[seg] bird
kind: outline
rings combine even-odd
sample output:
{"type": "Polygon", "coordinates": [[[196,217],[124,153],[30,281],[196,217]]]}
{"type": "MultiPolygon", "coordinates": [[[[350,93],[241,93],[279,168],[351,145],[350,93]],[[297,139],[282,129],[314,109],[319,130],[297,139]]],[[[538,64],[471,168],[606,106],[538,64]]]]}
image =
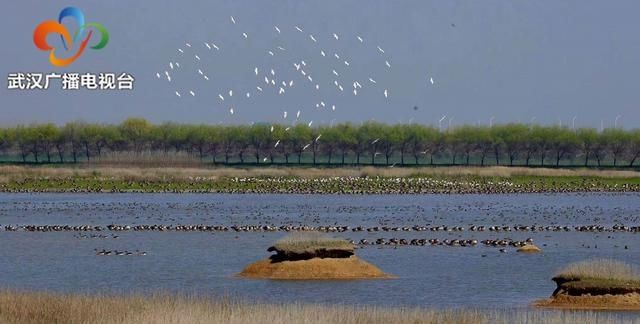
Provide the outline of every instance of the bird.
{"type": "Polygon", "coordinates": [[[273,132],[274,131],[274,127],[273,124],[270,128],[270,132],[273,132]]]}
{"type": "Polygon", "coordinates": [[[377,46],[378,51],[382,53],[386,53],[385,52],[380,46],[377,46]]]}
{"type": "Polygon", "coordinates": [[[372,145],[376,143],[380,140],[380,138],[376,138],[375,140],[371,142],[371,146],[372,145]]]}
{"type": "Polygon", "coordinates": [[[315,142],[316,142],[321,138],[322,134],[320,134],[316,137],[315,142]]]}
{"type": "Polygon", "coordinates": [[[257,86],[256,89],[261,92],[264,90],[260,87],[258,86],[257,86]]]}
{"type": "Polygon", "coordinates": [[[173,63],[171,62],[169,62],[170,69],[173,70],[174,68],[173,63]]]}
{"type": "Polygon", "coordinates": [[[369,78],[369,81],[372,83],[376,84],[377,83],[373,78],[369,78]]]}
{"type": "Polygon", "coordinates": [[[178,50],[180,53],[184,53],[184,51],[183,50],[179,48],[178,50]]]}
{"type": "Polygon", "coordinates": [[[332,105],[332,111],[335,111],[336,110],[336,106],[334,105],[332,105]]]}
{"type": "Polygon", "coordinates": [[[313,121],[311,121],[308,123],[308,127],[312,127],[311,126],[313,123],[313,121]]]}
{"type": "Polygon", "coordinates": [[[200,61],[201,60],[199,56],[198,55],[194,55],[197,60],[200,61]]]}
{"type": "Polygon", "coordinates": [[[303,32],[303,30],[298,26],[294,26],[296,30],[300,31],[298,32],[303,32]]]}
{"type": "Polygon", "coordinates": [[[209,45],[209,44],[205,42],[206,43],[204,43],[206,47],[210,50],[213,48],[209,45]]]}
{"type": "Polygon", "coordinates": [[[320,53],[324,58],[326,55],[324,51],[322,50],[321,49],[320,53]]]}
{"type": "Polygon", "coordinates": [[[311,34],[309,36],[311,40],[315,43],[317,42],[316,38],[311,34]]]}
{"type": "Polygon", "coordinates": [[[433,86],[434,83],[434,81],[433,77],[430,77],[430,82],[433,86]]]}
{"type": "Polygon", "coordinates": [[[259,73],[258,67],[255,67],[254,70],[255,75],[257,76],[259,73]]]}
{"type": "Polygon", "coordinates": [[[224,101],[225,100],[223,96],[220,94],[217,96],[222,100],[220,101],[224,101]]]}
{"type": "Polygon", "coordinates": [[[229,110],[230,114],[233,115],[234,113],[234,109],[232,106],[229,110]]]}
{"type": "Polygon", "coordinates": [[[276,147],[280,144],[280,140],[277,140],[277,141],[274,146],[274,149],[276,147]]]}
{"type": "Polygon", "coordinates": [[[297,120],[300,116],[301,112],[302,111],[298,110],[296,116],[297,120]]]}
{"type": "Polygon", "coordinates": [[[307,149],[311,144],[308,144],[306,145],[302,148],[303,151],[307,149]]]}
{"type": "Polygon", "coordinates": [[[160,73],[156,73],[157,78],[160,79],[161,78],[160,73]]]}
{"type": "Polygon", "coordinates": [[[190,48],[191,47],[192,47],[190,43],[185,43],[186,46],[190,48]]]}
{"type": "Polygon", "coordinates": [[[232,16],[230,16],[230,19],[233,24],[236,24],[236,21],[234,17],[232,16]]]}
{"type": "Polygon", "coordinates": [[[336,70],[332,70],[332,71],[334,75],[339,76],[339,74],[336,70]]]}
{"type": "Polygon", "coordinates": [[[361,36],[357,36],[357,38],[362,44],[364,40],[363,39],[361,36]]]}
{"type": "Polygon", "coordinates": [[[287,117],[287,111],[284,111],[283,115],[283,119],[286,119],[287,117]]]}
{"type": "Polygon", "coordinates": [[[181,94],[177,91],[175,91],[175,93],[177,97],[181,97],[181,94]]]}
{"type": "Polygon", "coordinates": [[[232,97],[233,95],[233,90],[229,90],[228,95],[229,93],[229,97],[232,97]]]}
{"type": "Polygon", "coordinates": [[[386,89],[385,88],[384,93],[385,98],[388,98],[388,90],[386,89]]]}
{"type": "Polygon", "coordinates": [[[192,91],[189,91],[192,97],[193,95],[195,98],[195,92],[191,90],[192,91]]]}
{"type": "Polygon", "coordinates": [[[219,50],[219,48],[215,43],[211,43],[211,44],[213,47],[214,48],[217,50],[219,50]]]}
{"type": "Polygon", "coordinates": [[[385,61],[386,66],[390,68],[391,66],[389,62],[390,61],[385,61]]]}
{"type": "Polygon", "coordinates": [[[335,33],[333,33],[333,37],[337,40],[339,40],[339,36],[335,33]]]}
{"type": "Polygon", "coordinates": [[[248,97],[249,99],[251,95],[248,91],[246,94],[247,99],[248,97]]]}
{"type": "Polygon", "coordinates": [[[274,26],[275,29],[278,34],[282,33],[281,32],[281,31],[278,26],[274,26]]]}

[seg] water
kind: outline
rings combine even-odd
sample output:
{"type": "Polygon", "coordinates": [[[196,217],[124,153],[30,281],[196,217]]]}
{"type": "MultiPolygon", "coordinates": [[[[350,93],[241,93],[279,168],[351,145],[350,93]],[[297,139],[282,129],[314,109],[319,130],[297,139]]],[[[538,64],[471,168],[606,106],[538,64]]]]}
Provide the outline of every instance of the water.
{"type": "MultiPolygon", "coordinates": [[[[268,256],[266,248],[287,233],[237,232],[117,232],[118,238],[78,238],[75,232],[9,232],[2,230],[0,234],[0,286],[30,290],[45,290],[59,292],[177,292],[219,296],[226,295],[261,301],[432,307],[521,308],[530,305],[532,301],[549,296],[556,286],[550,279],[558,269],[570,262],[593,258],[613,258],[632,263],[640,259],[640,233],[525,232],[496,233],[488,232],[434,232],[340,233],[332,235],[358,240],[362,238],[437,238],[492,239],[508,237],[521,240],[530,237],[545,251],[541,254],[519,254],[511,247],[506,254],[493,247],[404,246],[396,248],[368,246],[356,251],[359,256],[398,278],[390,280],[340,281],[278,281],[238,279],[233,276],[250,263],[268,256]],[[146,251],[147,256],[96,256],[94,249],[146,251]]],[[[383,224],[391,226],[444,225],[448,226],[537,224],[544,225],[600,224],[610,226],[617,223],[637,226],[640,221],[640,194],[425,195],[415,196],[380,195],[369,196],[290,195],[137,194],[0,194],[0,225],[79,224],[102,225],[113,224],[290,224],[372,226],[383,224]]]]}

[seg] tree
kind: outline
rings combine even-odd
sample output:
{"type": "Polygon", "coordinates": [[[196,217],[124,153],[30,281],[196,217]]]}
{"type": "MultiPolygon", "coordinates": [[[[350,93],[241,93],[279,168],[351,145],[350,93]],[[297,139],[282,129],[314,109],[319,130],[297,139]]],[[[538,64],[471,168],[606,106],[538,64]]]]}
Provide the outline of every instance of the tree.
{"type": "Polygon", "coordinates": [[[129,118],[123,122],[120,126],[120,131],[129,145],[133,147],[134,152],[141,153],[145,147],[148,141],[151,137],[152,131],[152,126],[149,122],[144,119],[140,118],[129,118]]]}
{"type": "Polygon", "coordinates": [[[581,152],[584,156],[584,166],[587,167],[589,163],[589,160],[595,149],[598,143],[598,134],[596,129],[590,128],[583,128],[576,131],[579,147],[581,152]]]}
{"type": "Polygon", "coordinates": [[[548,134],[548,145],[549,149],[555,156],[555,165],[557,168],[560,164],[560,161],[568,155],[574,152],[578,146],[578,139],[576,133],[572,130],[565,127],[552,127],[547,130],[548,134]]]}

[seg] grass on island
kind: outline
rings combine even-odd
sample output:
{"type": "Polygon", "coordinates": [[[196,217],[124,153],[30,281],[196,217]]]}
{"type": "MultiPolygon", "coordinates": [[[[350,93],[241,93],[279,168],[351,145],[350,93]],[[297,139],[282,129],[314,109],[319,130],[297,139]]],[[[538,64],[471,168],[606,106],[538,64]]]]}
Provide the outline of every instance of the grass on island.
{"type": "Polygon", "coordinates": [[[355,246],[345,239],[329,237],[321,233],[309,232],[304,233],[294,233],[277,241],[273,246],[277,250],[286,253],[294,253],[298,254],[307,253],[313,253],[321,249],[332,250],[353,251],[355,246]]]}
{"type": "Polygon", "coordinates": [[[637,288],[640,292],[640,270],[635,266],[619,261],[608,259],[595,259],[570,264],[555,275],[554,280],[564,282],[564,286],[568,288],[584,290],[592,289],[597,290],[614,290],[618,288],[637,288]]]}
{"type": "Polygon", "coordinates": [[[161,295],[147,296],[138,295],[126,296],[80,295],[5,291],[0,291],[0,323],[103,323],[108,324],[123,323],[228,323],[233,324],[248,323],[263,324],[296,323],[308,324],[323,323],[353,324],[360,323],[411,323],[415,324],[440,323],[458,323],[462,324],[493,323],[616,323],[621,321],[619,314],[586,312],[542,312],[523,309],[508,311],[485,311],[458,309],[448,310],[434,310],[411,308],[393,308],[354,306],[330,306],[320,305],[248,303],[226,298],[217,299],[200,297],[161,295]]]}

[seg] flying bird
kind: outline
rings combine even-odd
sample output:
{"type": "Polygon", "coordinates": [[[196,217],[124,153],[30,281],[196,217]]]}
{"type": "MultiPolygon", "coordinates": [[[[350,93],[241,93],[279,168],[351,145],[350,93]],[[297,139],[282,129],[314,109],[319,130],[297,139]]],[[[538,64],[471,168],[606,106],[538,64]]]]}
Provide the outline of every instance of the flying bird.
{"type": "Polygon", "coordinates": [[[234,113],[234,109],[232,106],[229,110],[230,114],[233,115],[234,113]]]}
{"type": "Polygon", "coordinates": [[[386,53],[385,52],[380,46],[377,46],[378,51],[382,53],[386,53]]]}
{"type": "Polygon", "coordinates": [[[296,26],[295,25],[295,29],[299,31],[299,32],[303,32],[303,31],[300,27],[296,26]]]}
{"type": "Polygon", "coordinates": [[[363,42],[363,38],[361,36],[357,36],[357,38],[362,44],[363,42]]]}
{"type": "Polygon", "coordinates": [[[193,95],[195,98],[195,94],[194,91],[189,91],[192,97],[193,95]]]}
{"type": "Polygon", "coordinates": [[[388,98],[388,90],[386,89],[385,88],[384,93],[385,98],[388,98]]]}
{"type": "Polygon", "coordinates": [[[181,94],[177,91],[175,91],[175,93],[177,97],[181,97],[181,94]]]}
{"type": "Polygon", "coordinates": [[[236,24],[236,21],[234,17],[232,16],[230,16],[230,19],[233,24],[236,24]]]}
{"type": "Polygon", "coordinates": [[[333,37],[337,40],[339,40],[339,36],[335,33],[333,33],[333,37]]]}
{"type": "Polygon", "coordinates": [[[278,34],[282,33],[281,32],[281,31],[278,26],[274,26],[274,27],[278,34]]]}
{"type": "Polygon", "coordinates": [[[223,101],[225,100],[223,96],[220,94],[218,96],[222,102],[223,101]]]}

